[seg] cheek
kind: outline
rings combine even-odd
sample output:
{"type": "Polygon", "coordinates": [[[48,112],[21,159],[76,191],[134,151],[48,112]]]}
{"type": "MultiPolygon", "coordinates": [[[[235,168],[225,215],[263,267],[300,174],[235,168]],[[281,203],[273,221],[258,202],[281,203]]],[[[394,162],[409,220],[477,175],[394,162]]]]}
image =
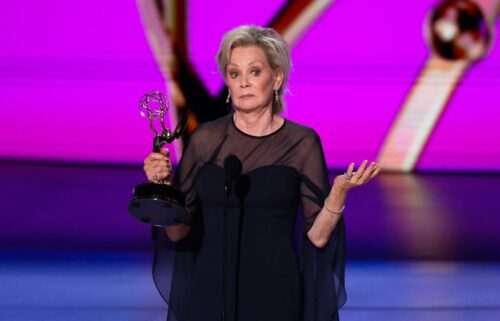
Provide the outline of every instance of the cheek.
{"type": "Polygon", "coordinates": [[[271,92],[273,91],[274,85],[272,79],[268,78],[266,79],[260,79],[255,82],[255,87],[263,94],[267,95],[271,92]]]}
{"type": "Polygon", "coordinates": [[[236,91],[238,87],[234,82],[235,81],[227,80],[226,79],[225,83],[229,90],[229,91],[234,92],[236,91]]]}

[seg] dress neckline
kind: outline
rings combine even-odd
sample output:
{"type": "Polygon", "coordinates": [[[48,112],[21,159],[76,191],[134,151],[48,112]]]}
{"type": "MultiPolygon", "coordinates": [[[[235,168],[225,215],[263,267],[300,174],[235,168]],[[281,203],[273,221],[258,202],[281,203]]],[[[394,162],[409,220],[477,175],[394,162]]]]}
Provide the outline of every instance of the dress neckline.
{"type": "Polygon", "coordinates": [[[287,119],[283,118],[284,122],[283,123],[279,128],[272,132],[268,134],[261,136],[257,136],[246,133],[237,127],[235,123],[233,114],[231,114],[231,123],[233,128],[238,132],[245,136],[256,139],[263,139],[274,135],[279,132],[284,128],[287,123],[287,119]]]}

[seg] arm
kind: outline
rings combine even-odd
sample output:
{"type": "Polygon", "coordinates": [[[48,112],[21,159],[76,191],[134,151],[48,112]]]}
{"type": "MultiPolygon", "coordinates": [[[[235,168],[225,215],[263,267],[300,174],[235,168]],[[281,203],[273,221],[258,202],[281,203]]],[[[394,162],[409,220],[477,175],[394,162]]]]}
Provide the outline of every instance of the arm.
{"type": "Polygon", "coordinates": [[[182,239],[188,234],[190,230],[190,226],[184,224],[181,224],[173,226],[168,226],[164,227],[164,230],[171,241],[176,242],[182,239]]]}
{"type": "MultiPolygon", "coordinates": [[[[167,184],[171,184],[172,178],[172,167],[169,153],[169,149],[164,149],[157,153],[150,153],[145,159],[143,168],[147,176],[148,181],[158,183],[162,181],[167,184]]],[[[186,236],[190,230],[190,226],[183,224],[172,226],[167,226],[163,228],[170,240],[175,242],[178,241],[186,236]]]]}

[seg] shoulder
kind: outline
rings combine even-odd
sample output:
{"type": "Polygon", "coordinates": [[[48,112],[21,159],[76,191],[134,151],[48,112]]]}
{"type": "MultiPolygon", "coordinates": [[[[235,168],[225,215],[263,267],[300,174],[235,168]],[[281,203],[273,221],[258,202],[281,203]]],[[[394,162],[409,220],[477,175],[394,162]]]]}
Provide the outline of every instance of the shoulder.
{"type": "Polygon", "coordinates": [[[314,144],[321,143],[320,137],[316,131],[312,128],[298,123],[287,119],[286,121],[287,123],[286,125],[289,133],[295,140],[299,140],[303,142],[308,142],[314,144]]]}
{"type": "Polygon", "coordinates": [[[207,132],[215,130],[218,130],[224,127],[227,127],[231,120],[231,114],[228,114],[215,120],[207,122],[200,124],[196,130],[197,131],[203,131],[207,132]]]}
{"type": "Polygon", "coordinates": [[[313,128],[291,121],[287,120],[287,129],[289,133],[290,141],[295,148],[293,148],[293,166],[302,174],[311,169],[315,171],[320,169],[324,170],[326,166],[322,144],[319,135],[313,128]]]}
{"type": "Polygon", "coordinates": [[[190,141],[196,144],[205,144],[215,140],[226,132],[226,129],[230,121],[230,115],[227,115],[212,121],[207,122],[199,125],[191,134],[190,141]]]}
{"type": "Polygon", "coordinates": [[[201,124],[190,134],[189,139],[184,149],[194,152],[199,159],[208,159],[213,152],[224,138],[226,134],[230,119],[227,115],[218,119],[201,124]]]}

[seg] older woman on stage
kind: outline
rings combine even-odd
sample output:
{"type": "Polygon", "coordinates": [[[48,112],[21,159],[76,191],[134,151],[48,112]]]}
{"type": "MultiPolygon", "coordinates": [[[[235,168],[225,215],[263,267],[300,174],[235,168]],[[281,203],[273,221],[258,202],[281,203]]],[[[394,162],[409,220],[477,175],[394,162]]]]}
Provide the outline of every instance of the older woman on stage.
{"type": "MultiPolygon", "coordinates": [[[[251,321],[323,321],[338,320],[338,310],[346,301],[344,285],[345,241],[343,214],[347,195],[352,188],[365,184],[380,172],[382,166],[364,161],[355,172],[353,162],[345,173],[336,177],[330,188],[323,151],[319,137],[312,129],[283,118],[280,114],[284,107],[284,95],[291,65],[289,48],[277,32],[271,29],[252,26],[242,26],[230,31],[223,37],[217,57],[218,65],[229,91],[228,100],[234,106],[231,115],[200,126],[192,135],[175,174],[175,185],[187,194],[186,209],[192,219],[190,223],[166,228],[156,239],[154,274],[156,285],[169,306],[168,320],[189,321],[221,321],[223,290],[223,226],[225,173],[224,160],[230,155],[236,156],[242,162],[242,175],[236,180],[228,198],[228,238],[226,284],[226,320],[251,321]],[[298,250],[294,243],[294,233],[297,223],[301,226],[298,250]],[[176,243],[173,248],[168,239],[176,243]]],[[[144,168],[150,182],[168,179],[172,175],[168,150],[160,153],[152,153],[146,158],[144,168]]]]}

